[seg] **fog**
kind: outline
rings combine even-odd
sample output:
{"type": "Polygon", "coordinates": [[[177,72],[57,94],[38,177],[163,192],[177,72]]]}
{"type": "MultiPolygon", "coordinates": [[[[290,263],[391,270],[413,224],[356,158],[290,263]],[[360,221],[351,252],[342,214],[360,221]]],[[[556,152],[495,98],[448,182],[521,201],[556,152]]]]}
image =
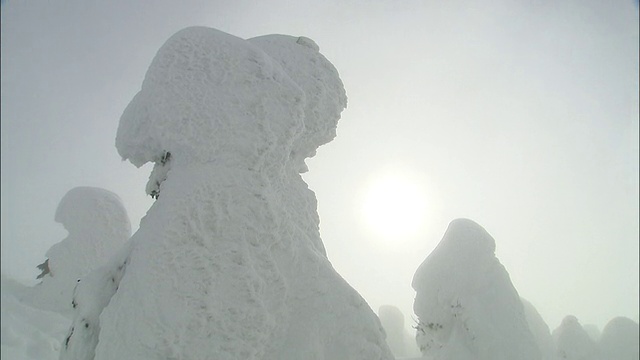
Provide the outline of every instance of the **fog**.
{"type": "MultiPolygon", "coordinates": [[[[126,207],[134,230],[153,201],[144,191],[151,167],[137,168],[119,158],[114,145],[119,117],[141,84],[152,57],[168,37],[185,26],[206,25],[244,38],[273,33],[308,36],[339,71],[349,98],[334,141],[320,148],[304,177],[317,196],[322,238],[335,269],[376,309],[387,303],[401,308],[410,327],[414,292],[410,285],[415,270],[441,239],[450,221],[461,216],[475,220],[495,238],[498,256],[520,295],[533,303],[553,330],[565,315],[573,314],[584,324],[603,326],[615,316],[638,317],[639,172],[638,167],[638,7],[636,1],[493,1],[479,6],[456,1],[264,1],[156,1],[152,2],[8,1],[1,3],[1,207],[2,273],[32,285],[47,248],[67,236],[61,224],[53,222],[56,206],[67,191],[76,186],[102,187],[118,194],[126,207]],[[366,217],[365,204],[377,203],[370,189],[387,177],[397,178],[395,187],[418,189],[406,197],[420,200],[416,208],[410,202],[388,203],[403,220],[403,208],[421,212],[418,225],[400,222],[381,231],[366,217]]],[[[383,192],[395,194],[393,182],[383,192]]]]}

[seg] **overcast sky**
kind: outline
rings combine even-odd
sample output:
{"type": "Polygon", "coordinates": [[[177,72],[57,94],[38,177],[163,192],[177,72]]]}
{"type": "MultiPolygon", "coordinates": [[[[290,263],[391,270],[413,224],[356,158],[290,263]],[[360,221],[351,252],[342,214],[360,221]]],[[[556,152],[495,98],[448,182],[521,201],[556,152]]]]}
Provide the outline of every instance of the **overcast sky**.
{"type": "Polygon", "coordinates": [[[331,1],[222,1],[200,0],[175,1],[3,0],[1,16],[1,272],[32,284],[47,249],[67,236],[64,228],[53,220],[55,209],[66,192],[76,186],[98,186],[120,195],[135,228],[153,201],[143,193],[151,167],[138,168],[120,159],[114,145],[119,116],[140,87],[147,68],[159,47],[175,32],[190,25],[210,26],[244,38],[273,33],[308,36],[317,42],[323,54],[338,68],[350,101],[338,126],[338,136],[309,161],[310,172],[303,177],[317,194],[322,236],[334,267],[362,294],[376,312],[383,303],[399,306],[410,324],[414,292],[410,285],[415,270],[440,240],[450,220],[463,216],[477,221],[496,239],[498,256],[520,294],[535,305],[553,330],[568,313],[602,328],[614,316],[637,318],[639,290],[638,93],[638,5],[634,0],[599,0],[391,1],[339,0],[331,1]],[[380,233],[365,217],[364,205],[375,201],[370,190],[378,180],[391,177],[414,188],[424,210],[419,228],[415,232],[380,233]]]}

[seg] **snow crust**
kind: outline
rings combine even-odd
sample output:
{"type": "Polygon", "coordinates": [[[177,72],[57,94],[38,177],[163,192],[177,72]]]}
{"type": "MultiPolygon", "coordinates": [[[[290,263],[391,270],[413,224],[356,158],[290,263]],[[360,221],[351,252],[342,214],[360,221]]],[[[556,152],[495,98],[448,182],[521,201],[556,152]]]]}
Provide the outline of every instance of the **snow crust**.
{"type": "Polygon", "coordinates": [[[55,215],[55,221],[61,223],[68,232],[68,236],[63,240],[53,245],[47,252],[49,274],[42,276],[42,282],[31,289],[25,295],[27,300],[40,308],[62,312],[68,312],[72,310],[71,302],[73,291],[78,280],[94,269],[104,264],[127,240],[131,234],[131,225],[125,208],[117,195],[107,190],[93,187],[76,187],[67,192],[58,205],[55,215]]]}
{"type": "Polygon", "coordinates": [[[508,273],[495,256],[495,241],[481,226],[468,219],[458,219],[451,222],[442,240],[416,271],[412,284],[416,292],[414,311],[419,320],[417,340],[424,357],[429,359],[492,360],[540,359],[541,355],[526,320],[522,303],[516,290],[510,280],[508,273]]]}
{"type": "Polygon", "coordinates": [[[99,329],[98,334],[89,331],[71,332],[61,359],[90,359],[95,349],[95,359],[318,359],[336,360],[347,359],[393,359],[378,319],[360,295],[337,274],[326,257],[320,236],[315,196],[298,173],[305,170],[304,159],[315,154],[316,148],[334,138],[336,124],[346,103],[345,91],[335,68],[318,51],[318,46],[311,39],[272,34],[247,41],[211,28],[195,27],[179,31],[160,48],[147,73],[141,89],[123,113],[115,142],[120,155],[138,167],[149,161],[157,163],[146,191],[157,190],[158,198],[131,239],[130,248],[111,263],[90,276],[78,286],[77,308],[73,329],[99,329]],[[102,292],[93,291],[113,278],[115,285],[102,292]],[[170,164],[162,160],[170,153],[170,164]]]}

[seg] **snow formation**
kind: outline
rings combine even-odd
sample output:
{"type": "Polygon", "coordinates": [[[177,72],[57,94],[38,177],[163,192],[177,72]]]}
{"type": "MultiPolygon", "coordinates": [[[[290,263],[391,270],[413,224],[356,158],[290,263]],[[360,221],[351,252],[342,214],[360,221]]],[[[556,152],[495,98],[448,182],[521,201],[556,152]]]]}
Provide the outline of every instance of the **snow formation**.
{"type": "Polygon", "coordinates": [[[385,331],[387,336],[387,343],[394,355],[398,358],[419,356],[420,354],[414,337],[409,334],[405,328],[405,319],[403,314],[397,307],[390,305],[384,305],[379,308],[378,315],[385,331]]]}
{"type": "Polygon", "coordinates": [[[554,330],[552,334],[555,344],[555,354],[558,359],[577,360],[601,360],[600,352],[597,345],[590,337],[582,327],[577,318],[570,314],[563,319],[559,327],[554,330]]]}
{"type": "Polygon", "coordinates": [[[95,351],[95,359],[252,359],[295,360],[392,359],[380,322],[364,300],[331,267],[320,238],[315,196],[299,175],[306,167],[303,161],[335,136],[335,127],[347,100],[339,74],[311,39],[272,34],[247,41],[211,28],[193,27],[179,31],[164,44],[152,62],[140,90],[123,113],[115,143],[120,154],[138,167],[150,161],[156,164],[146,191],[158,197],[131,240],[130,249],[122,253],[109,265],[93,273],[84,286],[91,288],[113,281],[114,285],[102,293],[79,287],[77,301],[85,315],[76,313],[74,329],[99,329],[98,334],[87,331],[71,332],[61,358],[88,360],[95,351]]]}
{"type": "Polygon", "coordinates": [[[609,360],[636,360],[640,358],[640,341],[639,324],[630,319],[625,317],[616,317],[608,322],[601,335],[599,343],[603,358],[609,360]]]}
{"type": "Polygon", "coordinates": [[[541,355],[526,320],[522,303],[518,294],[511,282],[508,273],[495,256],[495,241],[483,228],[471,220],[458,219],[451,222],[442,240],[416,271],[412,284],[416,292],[414,311],[418,318],[417,341],[424,356],[430,359],[483,360],[499,360],[540,359],[541,355]]]}
{"type": "Polygon", "coordinates": [[[72,310],[72,294],[78,280],[94,269],[104,264],[127,240],[131,234],[131,225],[126,211],[119,197],[115,194],[105,189],[90,187],[77,187],[70,190],[61,200],[55,214],[55,221],[61,223],[68,232],[68,236],[60,242],[53,245],[46,253],[48,272],[42,276],[42,282],[37,285],[25,294],[27,301],[41,308],[66,313],[72,310]]]}

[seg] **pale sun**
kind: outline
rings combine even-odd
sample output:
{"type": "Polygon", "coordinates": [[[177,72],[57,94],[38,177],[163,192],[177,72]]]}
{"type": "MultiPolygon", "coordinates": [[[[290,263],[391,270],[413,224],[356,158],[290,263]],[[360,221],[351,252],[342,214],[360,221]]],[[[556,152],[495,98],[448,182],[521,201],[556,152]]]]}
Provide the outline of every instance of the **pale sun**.
{"type": "Polygon", "coordinates": [[[427,200],[424,190],[417,182],[402,176],[385,176],[372,181],[366,190],[363,205],[362,213],[368,228],[378,235],[387,240],[391,240],[414,235],[420,230],[426,220],[427,200]]]}

